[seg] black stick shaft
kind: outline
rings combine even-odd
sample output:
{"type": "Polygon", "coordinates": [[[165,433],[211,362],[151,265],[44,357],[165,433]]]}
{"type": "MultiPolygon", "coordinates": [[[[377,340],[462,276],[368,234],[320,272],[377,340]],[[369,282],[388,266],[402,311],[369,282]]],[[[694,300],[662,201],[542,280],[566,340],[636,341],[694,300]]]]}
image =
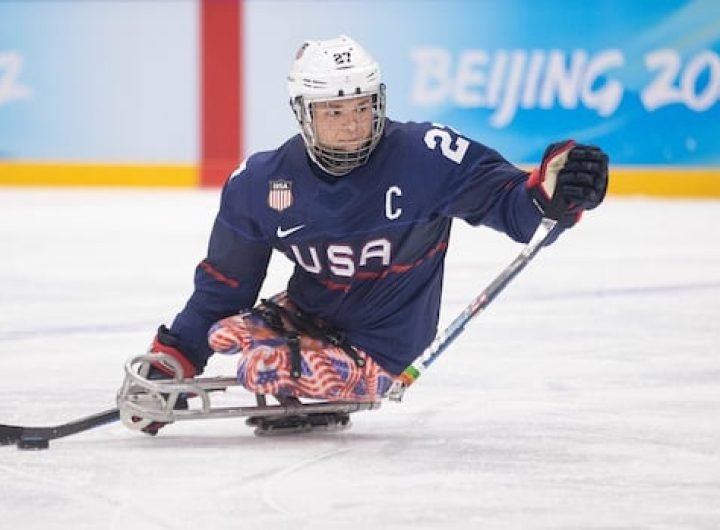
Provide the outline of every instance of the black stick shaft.
{"type": "Polygon", "coordinates": [[[9,445],[17,443],[21,438],[37,438],[49,440],[60,438],[68,436],[102,426],[120,420],[119,411],[116,407],[108,410],[62,424],[51,426],[41,427],[9,425],[0,424],[0,445],[9,445]]]}

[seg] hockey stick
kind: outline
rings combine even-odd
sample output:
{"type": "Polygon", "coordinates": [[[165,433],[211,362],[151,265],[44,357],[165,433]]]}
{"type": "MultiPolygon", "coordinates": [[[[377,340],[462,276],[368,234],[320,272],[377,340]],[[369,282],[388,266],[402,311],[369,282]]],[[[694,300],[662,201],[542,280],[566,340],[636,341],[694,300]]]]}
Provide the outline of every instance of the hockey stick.
{"type": "Polygon", "coordinates": [[[42,427],[32,427],[0,424],[0,445],[18,444],[26,448],[45,448],[49,440],[64,437],[120,420],[119,410],[114,408],[59,425],[42,427]]]}
{"type": "Polygon", "coordinates": [[[407,367],[395,380],[388,393],[388,398],[392,401],[400,402],[405,392],[457,337],[463,331],[466,324],[486,308],[495,298],[525,267],[536,255],[551,235],[558,222],[545,216],[528,243],[521,252],[452,322],[441,334],[437,335],[434,340],[412,364],[407,367]]]}

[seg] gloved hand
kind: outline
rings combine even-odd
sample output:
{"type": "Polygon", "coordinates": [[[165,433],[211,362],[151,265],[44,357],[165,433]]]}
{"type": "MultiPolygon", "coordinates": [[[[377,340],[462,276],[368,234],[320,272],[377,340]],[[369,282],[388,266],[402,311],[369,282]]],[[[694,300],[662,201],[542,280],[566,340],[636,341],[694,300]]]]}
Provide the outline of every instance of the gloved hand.
{"type": "MultiPolygon", "coordinates": [[[[166,326],[161,324],[150,348],[150,353],[162,353],[170,356],[179,362],[183,370],[183,378],[191,378],[195,376],[198,371],[191,361],[186,358],[184,354],[180,351],[178,341],[176,337],[172,335],[166,326]]],[[[173,368],[163,363],[160,359],[158,361],[151,363],[147,376],[148,380],[172,379],[175,375],[173,368]]],[[[153,421],[140,430],[144,433],[155,436],[161,428],[168,424],[163,422],[153,421]]],[[[172,409],[179,410],[186,410],[188,407],[187,400],[189,396],[185,394],[178,394],[172,409]]],[[[137,418],[133,417],[133,421],[142,422],[143,418],[137,418]]]]}
{"type": "Polygon", "coordinates": [[[577,144],[572,140],[550,144],[545,151],[540,167],[533,171],[527,183],[527,187],[534,201],[544,216],[558,220],[560,225],[567,228],[578,222],[584,210],[589,210],[598,206],[604,199],[608,184],[608,157],[600,148],[589,145],[577,144]]]}
{"type": "MultiPolygon", "coordinates": [[[[183,370],[183,378],[193,378],[197,373],[197,369],[193,363],[181,352],[178,339],[173,335],[165,325],[161,325],[158,329],[157,333],[150,348],[150,353],[163,353],[172,357],[179,362],[183,370]]],[[[152,363],[151,372],[161,372],[166,376],[148,377],[152,379],[167,379],[176,376],[172,367],[165,364],[160,359],[152,363]]]]}

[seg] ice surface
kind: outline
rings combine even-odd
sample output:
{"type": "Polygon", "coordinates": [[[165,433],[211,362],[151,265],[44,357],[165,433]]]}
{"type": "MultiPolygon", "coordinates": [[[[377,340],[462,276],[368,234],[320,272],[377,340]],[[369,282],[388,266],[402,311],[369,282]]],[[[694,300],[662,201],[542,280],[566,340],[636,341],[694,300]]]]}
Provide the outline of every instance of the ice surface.
{"type": "MultiPolygon", "coordinates": [[[[113,425],[52,442],[50,450],[25,452],[12,447],[0,447],[0,528],[7,529],[380,529],[718,529],[720,520],[720,202],[611,198],[554,246],[544,251],[408,392],[402,404],[387,403],[378,411],[355,413],[353,429],[339,434],[257,439],[239,418],[174,424],[153,439],[113,425]]],[[[112,407],[126,358],[145,351],[158,323],[170,321],[191,291],[193,267],[203,256],[218,197],[218,191],[82,190],[2,190],[0,199],[0,422],[43,425],[65,421],[112,407]]],[[[497,234],[456,223],[449,256],[442,324],[447,324],[517,253],[521,247],[497,234]]],[[[280,291],[290,268],[283,259],[275,260],[263,294],[280,291]]],[[[207,375],[232,375],[234,358],[214,358],[207,375]]]]}

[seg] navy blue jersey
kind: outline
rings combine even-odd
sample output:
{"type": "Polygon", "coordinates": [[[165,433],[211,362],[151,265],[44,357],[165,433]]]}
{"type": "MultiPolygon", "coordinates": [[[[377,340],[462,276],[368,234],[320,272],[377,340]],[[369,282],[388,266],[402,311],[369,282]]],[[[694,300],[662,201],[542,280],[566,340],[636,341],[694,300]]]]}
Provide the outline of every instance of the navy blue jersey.
{"type": "Polygon", "coordinates": [[[196,269],[194,293],[171,327],[186,354],[202,366],[211,353],[207,345],[207,331],[215,321],[254,306],[273,250],[281,252],[296,264],[287,288],[289,296],[300,308],[344,332],[350,343],[368,352],[383,368],[396,375],[415,359],[435,337],[439,315],[444,264],[452,218],[460,218],[473,225],[485,225],[501,231],[518,241],[527,242],[542,218],[525,188],[528,174],[509,163],[495,151],[440,125],[427,123],[401,123],[387,120],[384,136],[368,163],[337,179],[326,175],[309,160],[301,136],[294,136],[277,150],[252,155],[230,178],[223,189],[220,208],[211,234],[207,257],[196,269]]]}

